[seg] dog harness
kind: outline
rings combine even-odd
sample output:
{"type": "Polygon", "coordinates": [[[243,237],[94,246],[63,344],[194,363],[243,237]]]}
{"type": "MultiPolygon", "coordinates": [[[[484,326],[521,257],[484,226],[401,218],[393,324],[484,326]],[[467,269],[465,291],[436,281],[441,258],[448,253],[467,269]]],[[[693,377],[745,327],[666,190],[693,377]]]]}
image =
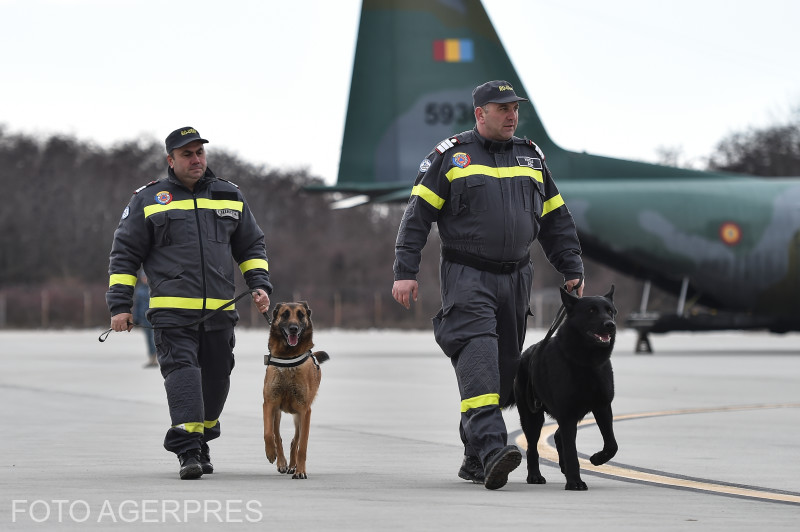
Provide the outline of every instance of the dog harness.
{"type": "Polygon", "coordinates": [[[264,355],[264,366],[270,366],[270,365],[283,368],[296,367],[302,364],[310,357],[315,366],[319,369],[319,364],[316,358],[313,354],[311,350],[309,350],[303,354],[293,358],[288,359],[276,358],[272,358],[271,353],[264,355]]]}

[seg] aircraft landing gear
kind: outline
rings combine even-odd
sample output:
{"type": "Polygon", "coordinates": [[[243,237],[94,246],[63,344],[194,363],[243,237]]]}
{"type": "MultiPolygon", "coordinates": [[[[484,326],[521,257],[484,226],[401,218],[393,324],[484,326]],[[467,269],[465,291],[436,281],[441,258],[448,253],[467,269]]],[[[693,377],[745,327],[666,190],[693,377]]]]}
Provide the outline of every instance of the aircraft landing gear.
{"type": "Polygon", "coordinates": [[[649,340],[648,331],[639,329],[635,347],[635,354],[653,354],[652,347],[649,340]]]}

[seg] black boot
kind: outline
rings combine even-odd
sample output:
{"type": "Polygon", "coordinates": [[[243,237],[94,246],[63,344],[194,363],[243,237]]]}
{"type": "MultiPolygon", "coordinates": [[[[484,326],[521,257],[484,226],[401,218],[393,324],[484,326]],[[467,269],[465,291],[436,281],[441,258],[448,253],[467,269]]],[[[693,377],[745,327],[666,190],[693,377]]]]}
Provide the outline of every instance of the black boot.
{"type": "Polygon", "coordinates": [[[179,473],[181,479],[196,479],[201,477],[204,471],[200,461],[200,449],[192,449],[179,455],[178,458],[181,466],[179,473]]]}
{"type": "Polygon", "coordinates": [[[200,450],[199,460],[202,467],[203,474],[212,474],[214,470],[213,465],[210,460],[210,451],[209,447],[207,443],[203,443],[200,450]]]}
{"type": "Polygon", "coordinates": [[[477,456],[469,455],[465,455],[464,459],[459,470],[458,475],[462,479],[471,481],[477,484],[484,484],[484,471],[483,466],[480,460],[477,456]]]}
{"type": "Polygon", "coordinates": [[[503,487],[507,482],[509,473],[518,467],[521,462],[521,454],[517,447],[513,445],[510,445],[493,451],[486,457],[485,476],[484,484],[487,489],[494,490],[503,487]]]}

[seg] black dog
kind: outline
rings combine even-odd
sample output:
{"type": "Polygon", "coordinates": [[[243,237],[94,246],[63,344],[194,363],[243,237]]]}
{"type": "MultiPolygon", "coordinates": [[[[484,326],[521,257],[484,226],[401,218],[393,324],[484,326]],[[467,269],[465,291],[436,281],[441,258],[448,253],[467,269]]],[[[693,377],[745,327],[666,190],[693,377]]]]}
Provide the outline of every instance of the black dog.
{"type": "Polygon", "coordinates": [[[613,374],[610,359],[614,344],[616,331],[616,310],[613,303],[614,285],[606,295],[579,298],[561,289],[561,298],[566,311],[566,318],[554,337],[526,349],[522,357],[514,385],[515,398],[524,432],[528,443],[527,456],[528,473],[527,480],[528,484],[542,484],[546,482],[539,469],[537,444],[544,421],[545,412],[556,420],[559,428],[554,435],[559,457],[559,465],[567,481],[565,489],[582,491],[589,488],[580,478],[576,442],[577,424],[588,412],[592,412],[603,437],[605,447],[589,459],[594,466],[604,464],[616,454],[618,447],[613,433],[611,403],[614,396],[613,374]]]}

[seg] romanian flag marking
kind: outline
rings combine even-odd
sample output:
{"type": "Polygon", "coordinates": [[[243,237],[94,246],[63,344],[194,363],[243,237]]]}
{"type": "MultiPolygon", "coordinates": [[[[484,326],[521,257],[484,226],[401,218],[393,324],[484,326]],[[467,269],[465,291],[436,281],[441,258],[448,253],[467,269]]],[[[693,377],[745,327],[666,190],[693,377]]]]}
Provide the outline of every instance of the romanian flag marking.
{"type": "Polygon", "coordinates": [[[433,41],[433,52],[434,60],[438,62],[472,62],[474,58],[474,47],[472,39],[442,39],[433,41]]]}

